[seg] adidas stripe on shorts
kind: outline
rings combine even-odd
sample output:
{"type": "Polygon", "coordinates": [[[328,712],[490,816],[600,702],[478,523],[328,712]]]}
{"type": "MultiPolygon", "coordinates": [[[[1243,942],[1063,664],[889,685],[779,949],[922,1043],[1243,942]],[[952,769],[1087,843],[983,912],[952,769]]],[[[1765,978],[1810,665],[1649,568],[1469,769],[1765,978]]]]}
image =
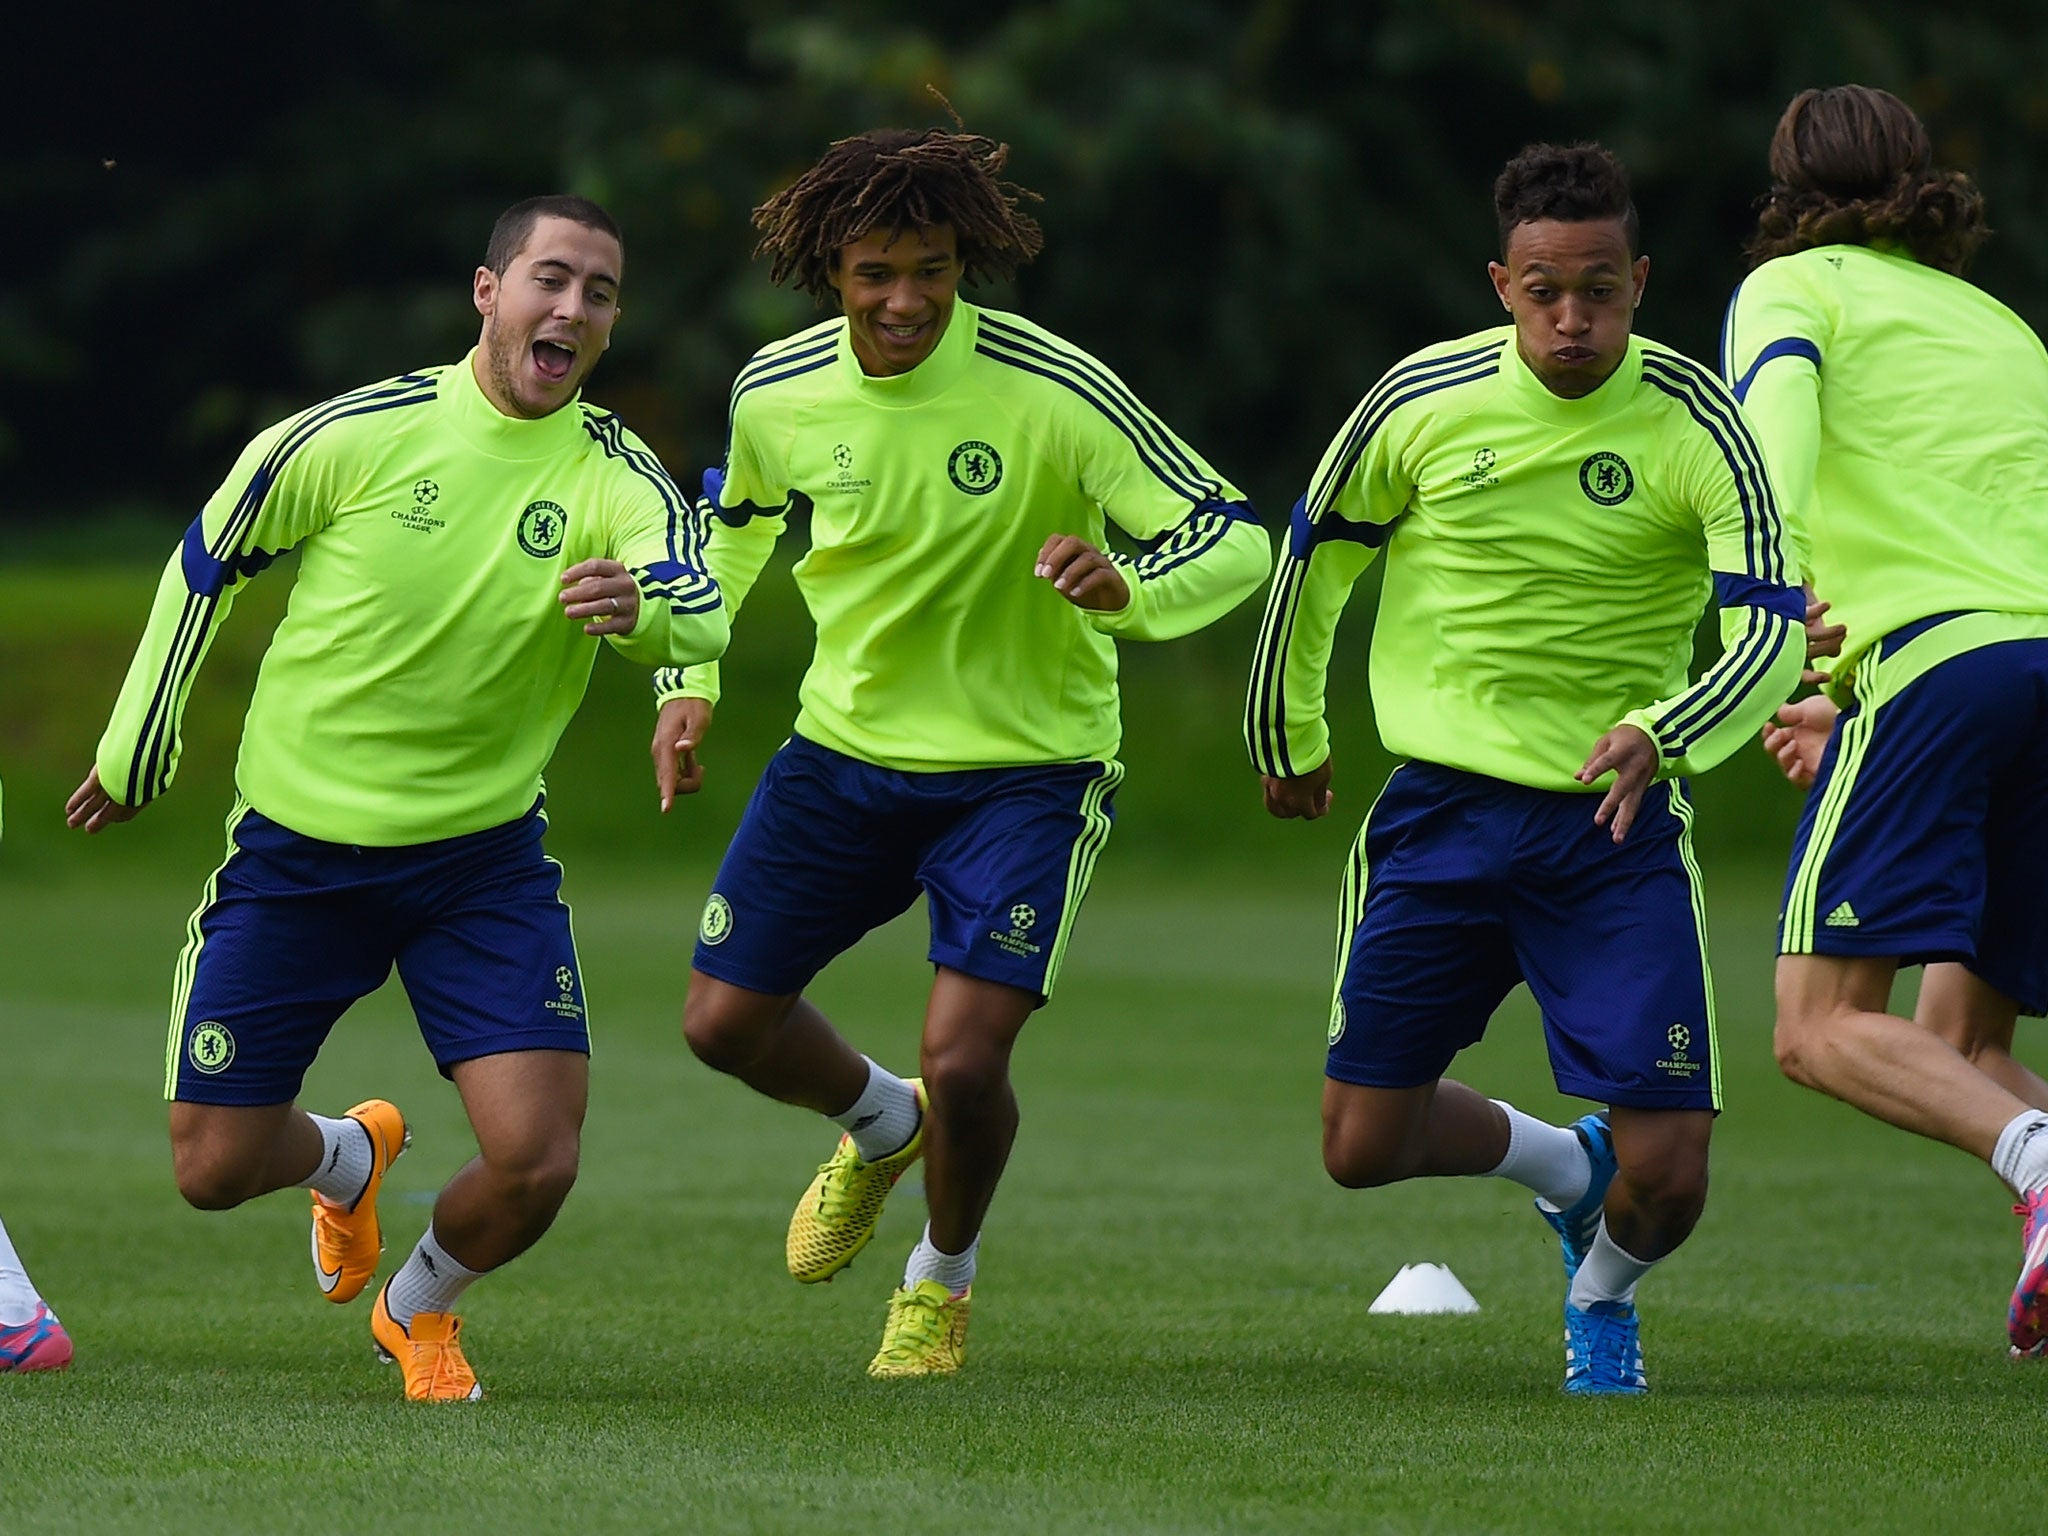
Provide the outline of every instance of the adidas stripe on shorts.
{"type": "Polygon", "coordinates": [[[1902,965],[1958,960],[2033,1014],[2048,1013],[2048,638],[2001,639],[2013,626],[2004,614],[1945,614],[1916,622],[1889,635],[1856,668],[1857,703],[1841,715],[1806,803],[1792,853],[1780,926],[1780,953],[1896,958],[1902,965]]]}

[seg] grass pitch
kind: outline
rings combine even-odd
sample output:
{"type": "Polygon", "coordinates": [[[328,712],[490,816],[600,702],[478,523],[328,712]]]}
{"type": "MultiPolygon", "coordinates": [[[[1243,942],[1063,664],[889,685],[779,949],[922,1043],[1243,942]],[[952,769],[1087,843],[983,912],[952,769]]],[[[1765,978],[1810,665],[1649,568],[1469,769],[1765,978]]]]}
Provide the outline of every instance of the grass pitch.
{"type": "MultiPolygon", "coordinates": [[[[0,1532],[351,1532],[424,1525],[498,1531],[862,1532],[1855,1531],[2039,1528],[2044,1366],[2005,1361],[2001,1321],[2019,1245],[2002,1189],[1979,1166],[1783,1084],[1768,1058],[1771,877],[1738,871],[1786,841],[1798,805],[1752,752],[1697,786],[1713,913],[1728,1099],[1705,1222],[1643,1291],[1650,1399],[1564,1400],[1557,1249],[1519,1189],[1482,1179],[1346,1193],[1321,1174],[1316,1124],[1337,877],[1345,845],[1381,777],[1355,644],[1333,675],[1340,814],[1309,828],[1266,823],[1235,735],[1256,604],[1190,642],[1127,649],[1123,812],[1052,1006],[1027,1028],[1016,1066],[1025,1126],[986,1234],[966,1371],[954,1381],[870,1383],[863,1371],[921,1215],[914,1183],[901,1187],[869,1252],[829,1286],[798,1287],[782,1272],[783,1225],[832,1132],[695,1065],[676,1030],[691,936],[715,855],[787,720],[809,642],[786,579],[763,582],[743,615],[701,796],[663,826],[652,818],[645,677],[606,658],[550,774],[553,850],[566,860],[598,1047],[581,1185],[540,1247],[466,1297],[467,1344],[492,1396],[474,1409],[413,1408],[368,1347],[367,1304],[326,1305],[309,1277],[304,1196],[280,1193],[223,1216],[185,1210],[171,1188],[160,1098],[170,965],[219,838],[234,736],[257,658],[286,593],[282,570],[252,584],[214,649],[186,720],[186,760],[170,800],[90,845],[59,826],[146,612],[154,570],[0,570],[0,762],[8,787],[0,861],[1,1212],[80,1349],[63,1378],[0,1378],[0,1532]],[[1447,1261],[1483,1304],[1477,1317],[1374,1319],[1365,1308],[1402,1262],[1447,1261]]],[[[306,1103],[333,1112],[375,1092],[403,1106],[418,1138],[386,1187],[387,1268],[423,1229],[434,1190],[474,1148],[396,993],[384,992],[342,1021],[307,1085],[306,1103]]],[[[814,993],[863,1050],[907,1068],[928,983],[918,913],[843,958],[814,993]]],[[[1560,1122],[1584,1109],[1551,1093],[1532,1008],[1518,994],[1460,1073],[1560,1122]]]]}
{"type": "MultiPolygon", "coordinates": [[[[281,1193],[224,1216],[185,1210],[170,1185],[159,1098],[168,968],[201,876],[106,879],[85,860],[0,878],[0,930],[8,935],[7,1113],[0,1120],[0,1210],[79,1345],[78,1365],[62,1378],[0,1378],[0,1530],[89,1532],[380,1529],[422,1519],[496,1531],[1542,1531],[1619,1524],[1638,1531],[2022,1530],[2039,1524],[2042,1366],[2007,1363],[2000,1330],[2018,1231],[1988,1173],[1779,1082],[1767,1051],[1769,885],[1725,882],[1714,889],[1729,1112],[1717,1135],[1714,1196],[1699,1234],[1643,1291],[1651,1398],[1622,1402],[1563,1399],[1556,1247],[1516,1188],[1479,1179],[1348,1194],[1319,1172],[1316,1118],[1337,832],[1324,881],[1163,878],[1108,857],[1055,1005],[1028,1028],[1017,1064],[1025,1127],[986,1236],[967,1370],[954,1381],[872,1384],[862,1372],[921,1213],[913,1181],[900,1188],[871,1250],[830,1286],[799,1288],[782,1273],[782,1224],[831,1132],[693,1064],[674,1026],[704,871],[610,879],[587,857],[569,866],[598,1042],[583,1178],[554,1232],[528,1257],[469,1293],[467,1343],[492,1396],[474,1409],[412,1408],[368,1348],[367,1305],[326,1306],[307,1274],[303,1196],[281,1193]],[[1403,1261],[1447,1261],[1483,1303],[1477,1317],[1375,1319],[1365,1307],[1403,1261]]],[[[387,1188],[388,1267],[424,1227],[433,1190],[472,1149],[453,1091],[435,1076],[398,997],[387,990],[343,1020],[308,1085],[307,1103],[332,1111],[374,1091],[396,1098],[418,1126],[387,1188]]],[[[916,913],[835,966],[815,994],[866,1050],[908,1064],[927,975],[916,913]]],[[[1473,1082],[1561,1119],[1581,1111],[1550,1093],[1532,1010],[1520,995],[1460,1067],[1473,1082]]]]}

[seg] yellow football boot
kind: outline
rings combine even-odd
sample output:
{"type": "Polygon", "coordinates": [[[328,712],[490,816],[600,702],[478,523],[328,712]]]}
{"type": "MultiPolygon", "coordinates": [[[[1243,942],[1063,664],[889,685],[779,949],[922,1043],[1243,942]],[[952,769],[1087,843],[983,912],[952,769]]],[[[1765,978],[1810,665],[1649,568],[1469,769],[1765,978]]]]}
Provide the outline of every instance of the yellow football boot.
{"type": "Polygon", "coordinates": [[[965,1335],[968,1322],[972,1286],[955,1296],[940,1282],[926,1280],[893,1293],[881,1345],[867,1370],[871,1378],[888,1379],[953,1374],[963,1365],[965,1335]]]}
{"type": "Polygon", "coordinates": [[[827,1281],[848,1265],[870,1240],[885,1201],[899,1178],[920,1156],[929,1102],[921,1079],[910,1079],[919,1110],[919,1125],[904,1148],[872,1162],[862,1161],[850,1135],[842,1135],[833,1156],[821,1166],[792,1214],[786,1238],[786,1256],[789,1273],[802,1284],[827,1281]]]}
{"type": "Polygon", "coordinates": [[[459,1344],[462,1319],[451,1313],[416,1312],[408,1328],[395,1322],[388,1309],[384,1293],[381,1289],[372,1310],[371,1329],[379,1359],[398,1362],[402,1369],[408,1401],[462,1403],[479,1401],[485,1395],[459,1344]]]}
{"type": "Polygon", "coordinates": [[[320,1288],[331,1302],[346,1303],[358,1296],[375,1273],[382,1250],[381,1232],[376,1209],[377,1197],[385,1174],[410,1143],[411,1133],[398,1109],[388,1101],[373,1099],[348,1110],[347,1117],[359,1121],[369,1135],[373,1164],[364,1190],[351,1206],[332,1205],[316,1193],[312,1195],[311,1251],[320,1288]]]}

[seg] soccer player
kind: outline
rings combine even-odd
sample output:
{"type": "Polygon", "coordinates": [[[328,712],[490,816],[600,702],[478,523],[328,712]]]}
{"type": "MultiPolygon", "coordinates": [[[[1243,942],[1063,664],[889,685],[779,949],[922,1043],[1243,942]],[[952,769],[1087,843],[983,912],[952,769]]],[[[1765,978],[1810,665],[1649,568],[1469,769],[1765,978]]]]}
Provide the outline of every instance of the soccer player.
{"type": "MultiPolygon", "coordinates": [[[[754,215],[772,271],[843,313],[759,351],[735,382],[725,469],[711,474],[707,562],[734,607],[746,596],[795,505],[809,510],[811,547],[795,573],[818,633],[793,735],[770,763],[725,857],[702,917],[683,1026],[698,1057],[771,1097],[825,1114],[846,1132],[793,1213],[785,1255],[799,1282],[827,1281],[867,1244],[890,1186],[922,1154],[929,1220],[892,1297],[872,1376],[919,1377],[960,1368],[981,1227],[1017,1129],[1008,1058],[1024,1022],[1052,993],[1095,863],[1110,832],[1120,733],[1115,641],[1170,639],[1213,621],[1250,595],[1270,568],[1270,541],[1243,498],[1092,356],[1027,321],[958,299],[960,282],[1011,274],[1041,248],[1041,233],[1000,173],[1007,147],[968,133],[880,131],[841,141],[754,215]],[[921,1078],[906,1080],[857,1052],[801,993],[827,961],[911,905],[922,888],[929,902],[934,980],[921,1043],[921,1078]],[[1105,516],[1144,548],[1135,559],[1105,551],[1105,516]]],[[[663,677],[654,752],[664,808],[702,776],[695,758],[719,691],[713,666],[663,677]]]]}
{"type": "Polygon", "coordinates": [[[0,1222],[0,1373],[65,1369],[73,1359],[73,1347],[70,1337],[33,1284],[5,1227],[0,1222]]]}
{"type": "Polygon", "coordinates": [[[73,1359],[73,1344],[67,1332],[34,1286],[4,1226],[0,1222],[0,1373],[57,1370],[68,1367],[73,1359]]]}
{"type": "Polygon", "coordinates": [[[1708,369],[1630,333],[1649,271],[1624,170],[1603,148],[1536,145],[1510,161],[1494,186],[1502,256],[1489,270],[1511,325],[1422,350],[1396,365],[1366,396],[1327,451],[1295,513],[1256,654],[1245,728],[1272,815],[1317,819],[1332,805],[1324,681],[1337,623],[1353,584],[1382,549],[1388,563],[1371,646],[1371,690],[1383,741],[1403,762],[1366,817],[1344,878],[1322,1118],[1325,1168],[1340,1185],[1368,1188],[1419,1176],[1496,1175],[1523,1183],[1560,1236],[1566,1271],[1566,1391],[1629,1394],[1646,1389],[1633,1297],[1639,1280],[1689,1234],[1704,1204],[1711,1121],[1721,1102],[1702,901],[1682,775],[1711,767],[1760,724],[1799,681],[1804,598],[1790,582],[1772,489],[1732,398],[1708,369]],[[1526,981],[1541,1007],[1557,1087],[1611,1106],[1561,1130],[1443,1076],[1514,985],[1526,981]],[[1720,605],[1724,655],[1687,687],[1694,626],[1710,591],[1720,605]]]}
{"type": "Polygon", "coordinates": [[[1769,149],[1773,185],[1749,248],[1754,265],[1729,310],[1724,363],[1806,547],[1807,572],[1848,632],[1827,693],[1787,705],[1765,736],[1796,781],[1812,784],[1792,853],[1779,939],[1776,1051],[1786,1075],[1892,1124],[1984,1158],[2021,1200],[2024,1258],[2007,1317],[2012,1348],[2032,1355],[2048,1344],[2048,1083],[2011,1055],[2017,1015],[2048,1012],[2048,355],[2027,323],[1960,275],[1988,232],[1980,193],[1965,175],[1933,168],[1928,133],[1905,103],[1880,89],[1849,86],[1800,92],[1782,114],[1769,149]],[[1887,1011],[1896,969],[1927,965],[1915,1019],[1887,1011]]]}
{"type": "Polygon", "coordinates": [[[176,969],[166,1088],[177,1186],[194,1207],[223,1210],[287,1185],[311,1188],[313,1263],[329,1301],[353,1300],[379,1265],[378,1188],[409,1137],[398,1109],[375,1098],[333,1118],[296,1107],[303,1076],[336,1018],[398,968],[434,1059],[462,1096],[480,1151],[441,1191],[426,1235],[376,1298],[370,1328],[380,1351],[400,1361],[409,1399],[465,1402],[483,1393],[460,1345],[455,1303],[472,1280],[519,1255],[548,1228],[575,1179],[588,1079],[583,989],[558,865],[545,855],[542,771],[584,691],[600,637],[636,661],[672,665],[718,655],[729,632],[718,589],[701,571],[695,515],[652,453],[612,415],[578,398],[617,320],[623,246],[612,218],[588,199],[557,195],[520,202],[499,218],[472,286],[482,337],[468,358],[349,392],[287,419],[256,437],[174,553],[90,774],[69,802],[69,824],[93,832],[131,817],[170,787],[180,752],[179,717],[197,669],[240,584],[294,545],[304,550],[290,609],[264,657],[243,733],[226,861],[208,882],[176,969]]]}

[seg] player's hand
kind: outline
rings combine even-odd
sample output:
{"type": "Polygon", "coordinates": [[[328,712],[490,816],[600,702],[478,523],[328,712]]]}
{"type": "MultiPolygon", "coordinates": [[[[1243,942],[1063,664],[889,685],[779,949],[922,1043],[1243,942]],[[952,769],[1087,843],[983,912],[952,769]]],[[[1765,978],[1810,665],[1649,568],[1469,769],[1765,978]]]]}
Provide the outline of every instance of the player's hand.
{"type": "Polygon", "coordinates": [[[660,708],[651,748],[662,812],[667,813],[678,795],[694,794],[701,788],[704,773],[694,753],[709,730],[713,713],[712,702],[700,698],[685,697],[670,700],[660,708]]]}
{"type": "Polygon", "coordinates": [[[1322,764],[1305,774],[1291,777],[1262,776],[1265,807],[1274,818],[1316,820],[1329,813],[1334,796],[1331,787],[1334,760],[1327,757],[1322,764]]]}
{"type": "Polygon", "coordinates": [[[1792,783],[1803,788],[1810,787],[1814,781],[1827,743],[1841,710],[1830,699],[1816,695],[1780,706],[1775,721],[1764,726],[1762,732],[1763,744],[1792,783]]]}
{"type": "MultiPolygon", "coordinates": [[[[1807,658],[1809,662],[1820,657],[1839,657],[1848,631],[1843,624],[1825,624],[1824,619],[1832,604],[1819,600],[1810,585],[1803,589],[1806,596],[1805,628],[1807,637],[1807,658]]],[[[1822,683],[1828,680],[1827,674],[1809,667],[1802,674],[1802,681],[1809,683],[1822,683]]]]}
{"type": "Polygon", "coordinates": [[[621,562],[596,557],[571,566],[561,576],[563,590],[558,594],[567,619],[583,622],[584,633],[594,636],[630,634],[637,625],[641,598],[638,585],[621,562]]]}
{"type": "Polygon", "coordinates": [[[1594,815],[1595,825],[1611,827],[1612,842],[1622,844],[1633,824],[1646,791],[1654,779],[1659,762],[1659,749],[1650,736],[1639,727],[1625,724],[1615,727],[1600,738],[1585,764],[1574,777],[1589,786],[1611,770],[1616,776],[1594,815]]]}
{"type": "Polygon", "coordinates": [[[1078,608],[1100,612],[1119,612],[1130,604],[1130,590],[1120,570],[1101,550],[1074,535],[1056,535],[1049,537],[1038,555],[1034,575],[1051,581],[1055,589],[1078,608]]]}
{"type": "Polygon", "coordinates": [[[108,826],[132,820],[143,807],[122,805],[103,788],[96,765],[66,802],[66,825],[94,835],[108,826]]]}

